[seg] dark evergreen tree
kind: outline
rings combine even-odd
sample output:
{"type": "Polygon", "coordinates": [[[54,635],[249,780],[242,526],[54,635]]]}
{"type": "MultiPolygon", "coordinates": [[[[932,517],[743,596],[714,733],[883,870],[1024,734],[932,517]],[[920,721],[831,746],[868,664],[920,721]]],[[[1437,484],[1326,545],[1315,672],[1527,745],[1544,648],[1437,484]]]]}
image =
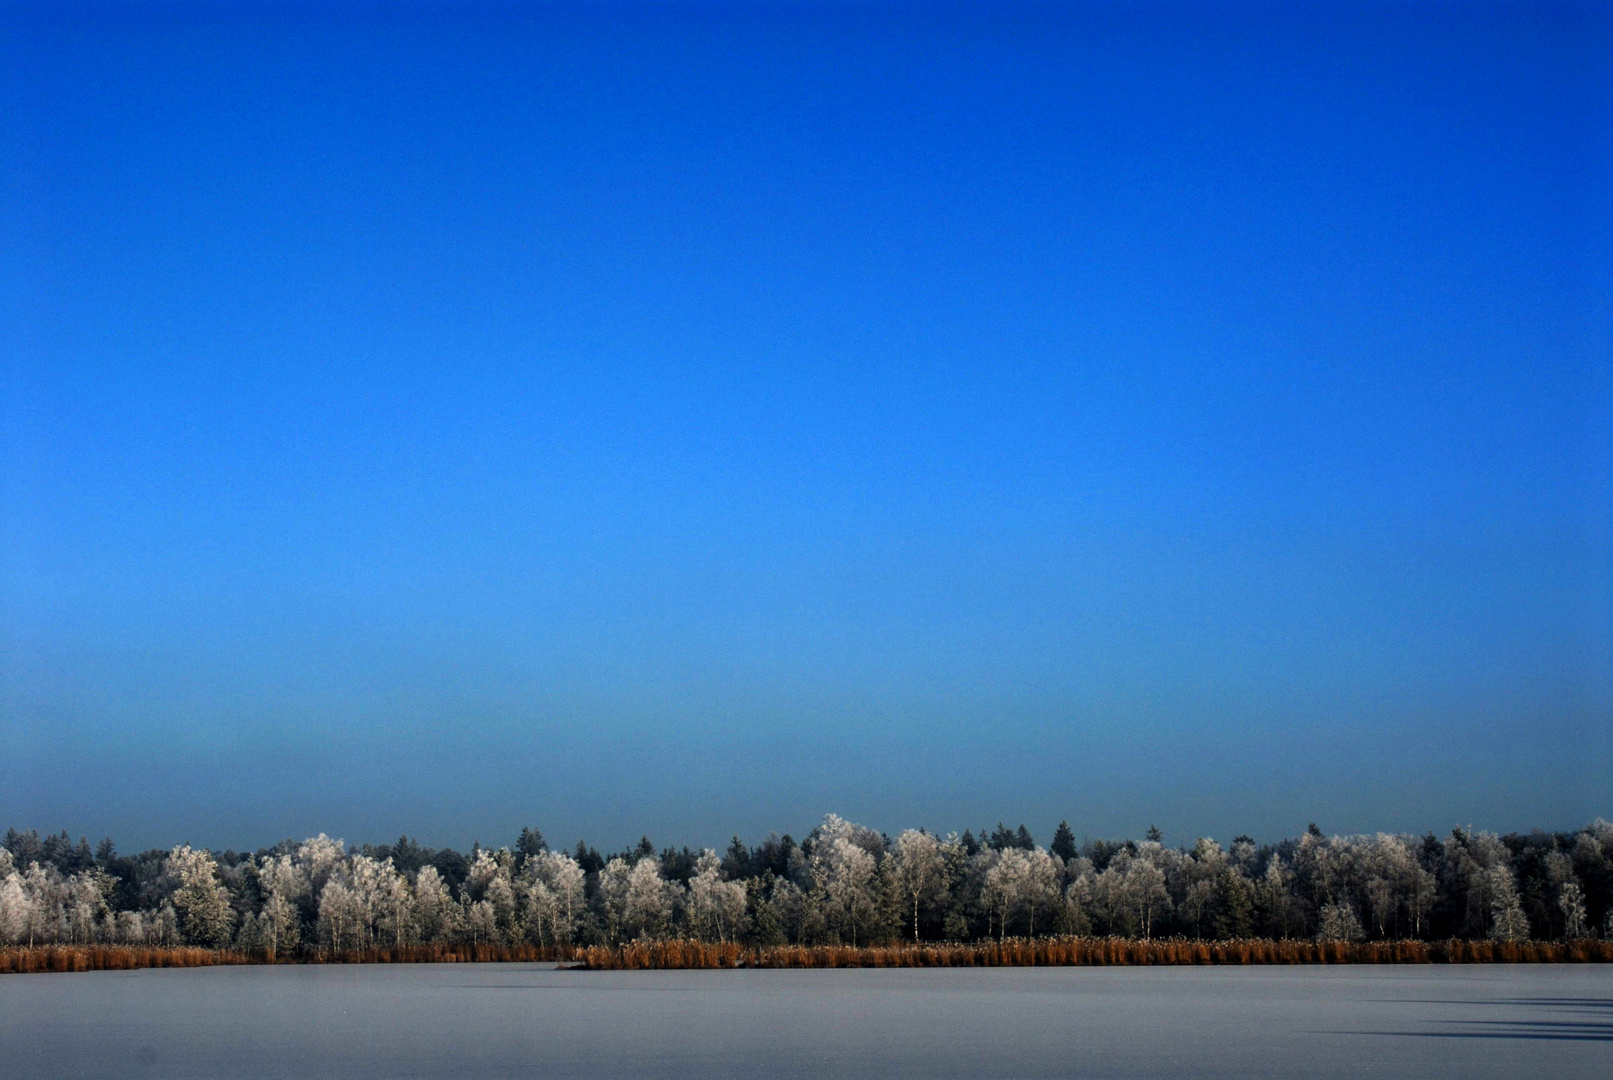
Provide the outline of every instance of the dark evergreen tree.
{"type": "Polygon", "coordinates": [[[699,852],[692,851],[687,845],[679,851],[669,847],[663,850],[660,857],[663,876],[670,881],[675,881],[685,885],[694,876],[695,866],[700,856],[699,852]]]}
{"type": "Polygon", "coordinates": [[[1050,853],[1062,861],[1067,861],[1077,857],[1078,851],[1073,833],[1067,821],[1061,821],[1056,831],[1050,847],[1050,853]]]}
{"type": "Polygon", "coordinates": [[[1613,846],[1605,839],[1600,843],[1576,842],[1571,855],[1573,869],[1583,885],[1589,922],[1592,927],[1606,927],[1613,918],[1613,857],[1613,846]]]}
{"type": "Polygon", "coordinates": [[[752,862],[751,852],[736,834],[732,838],[722,860],[722,872],[729,880],[742,880],[754,876],[757,872],[752,862]]]}
{"type": "Polygon", "coordinates": [[[1222,870],[1217,879],[1216,909],[1212,921],[1216,937],[1224,939],[1252,937],[1254,932],[1254,899],[1252,885],[1245,879],[1229,870],[1222,870]]]}
{"type": "Polygon", "coordinates": [[[1125,843],[1118,843],[1100,839],[1090,842],[1083,847],[1083,853],[1093,864],[1094,870],[1099,873],[1107,869],[1110,863],[1116,854],[1125,848],[1125,843]]]}
{"type": "Polygon", "coordinates": [[[430,862],[433,853],[421,847],[418,842],[405,835],[400,835],[396,843],[391,846],[388,856],[393,859],[395,867],[406,874],[415,874],[422,867],[430,862]]]}
{"type": "Polygon", "coordinates": [[[789,865],[791,856],[797,849],[792,837],[788,833],[781,837],[771,833],[752,854],[751,859],[754,866],[753,874],[771,873],[775,878],[787,878],[789,874],[789,865]]]}
{"type": "Polygon", "coordinates": [[[463,883],[468,875],[470,863],[464,855],[451,848],[443,848],[432,851],[429,862],[438,872],[444,883],[455,890],[463,883]]]}
{"type": "Polygon", "coordinates": [[[595,875],[604,868],[606,861],[595,848],[586,845],[580,838],[575,849],[574,858],[586,875],[595,875]]]}
{"type": "Polygon", "coordinates": [[[7,831],[4,843],[5,848],[12,854],[14,863],[20,869],[26,869],[31,863],[44,861],[41,842],[37,830],[31,829],[24,833],[12,828],[7,831]]]}
{"type": "Polygon", "coordinates": [[[72,862],[73,848],[71,839],[65,829],[59,834],[45,836],[40,846],[40,862],[55,865],[57,870],[65,874],[72,872],[69,868],[72,862]]]}
{"type": "Polygon", "coordinates": [[[548,846],[540,830],[530,827],[524,827],[517,841],[515,850],[522,860],[548,851],[548,846]]]}

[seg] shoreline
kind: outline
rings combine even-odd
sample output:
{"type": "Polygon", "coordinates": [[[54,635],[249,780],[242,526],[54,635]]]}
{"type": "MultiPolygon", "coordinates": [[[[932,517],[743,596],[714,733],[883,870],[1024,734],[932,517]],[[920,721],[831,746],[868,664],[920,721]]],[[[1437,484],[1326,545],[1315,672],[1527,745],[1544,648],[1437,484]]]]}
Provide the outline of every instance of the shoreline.
{"type": "Polygon", "coordinates": [[[1254,940],[1205,941],[1185,939],[1051,938],[979,942],[896,943],[880,945],[750,946],[682,940],[640,942],[617,946],[552,947],[475,944],[379,947],[336,954],[318,953],[274,956],[230,950],[108,945],[53,945],[0,947],[0,974],[55,973],[156,968],[291,964],[550,963],[583,970],[660,970],[1086,966],[1273,966],[1296,965],[1560,964],[1613,963],[1613,941],[1589,939],[1570,942],[1500,942],[1484,940],[1329,942],[1254,940]]]}

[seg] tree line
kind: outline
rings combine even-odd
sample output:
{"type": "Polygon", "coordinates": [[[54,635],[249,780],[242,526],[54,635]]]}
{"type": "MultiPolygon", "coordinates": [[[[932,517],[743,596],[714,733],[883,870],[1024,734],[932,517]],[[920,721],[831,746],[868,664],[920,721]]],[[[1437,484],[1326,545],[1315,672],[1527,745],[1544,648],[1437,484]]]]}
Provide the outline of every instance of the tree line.
{"type": "Polygon", "coordinates": [[[1062,935],[1223,940],[1258,938],[1347,942],[1461,938],[1513,942],[1613,938],[1613,825],[1600,819],[1575,832],[1510,834],[1457,829],[1446,835],[1325,836],[1314,824],[1302,836],[1264,845],[1240,835],[1227,848],[1209,837],[1180,848],[1166,847],[1155,828],[1141,841],[1077,840],[1063,821],[1044,850],[1024,826],[941,836],[917,829],[890,836],[830,815],[801,841],[774,834],[752,848],[735,838],[725,851],[657,848],[646,838],[630,850],[604,855],[581,841],[571,850],[552,850],[538,829],[524,828],[511,848],[427,849],[405,835],[394,844],[351,846],[323,835],[246,853],[177,847],[123,857],[113,844],[9,829],[0,848],[0,945],[110,944],[231,948],[275,957],[442,943],[575,947],[677,939],[762,945],[871,945],[907,940],[963,942],[1062,935]]]}

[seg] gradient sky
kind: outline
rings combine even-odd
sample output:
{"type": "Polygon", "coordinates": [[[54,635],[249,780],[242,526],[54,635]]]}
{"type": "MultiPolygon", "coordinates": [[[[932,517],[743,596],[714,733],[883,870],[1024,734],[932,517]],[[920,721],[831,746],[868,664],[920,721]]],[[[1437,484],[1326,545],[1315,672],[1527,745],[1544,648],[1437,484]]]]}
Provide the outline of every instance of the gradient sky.
{"type": "Polygon", "coordinates": [[[1027,823],[1041,843],[1066,816],[1080,835],[1291,836],[1313,819],[1329,831],[1570,828],[1613,811],[1613,123],[1613,22],[1599,6],[1067,6],[148,6],[7,5],[0,19],[0,823],[154,845],[254,846],[324,830],[352,841],[505,844],[530,823],[558,842],[708,844],[809,827],[830,810],[885,830],[1027,823]]]}

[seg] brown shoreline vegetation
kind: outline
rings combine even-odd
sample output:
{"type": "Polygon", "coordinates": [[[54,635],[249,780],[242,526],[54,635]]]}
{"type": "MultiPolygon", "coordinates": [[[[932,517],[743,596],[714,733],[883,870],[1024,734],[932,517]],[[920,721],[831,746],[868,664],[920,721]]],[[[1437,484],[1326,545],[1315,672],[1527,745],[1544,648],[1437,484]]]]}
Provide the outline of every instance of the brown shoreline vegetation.
{"type": "Polygon", "coordinates": [[[870,946],[814,945],[749,946],[691,940],[667,940],[575,948],[473,944],[384,947],[327,954],[272,957],[266,954],[189,947],[167,948],[108,945],[54,945],[0,948],[0,974],[75,972],[148,968],[311,963],[564,963],[589,970],[635,970],[1101,966],[1510,964],[1613,963],[1613,941],[1589,939],[1566,942],[1477,940],[1345,942],[1094,938],[1061,937],[983,942],[896,943],[870,946]]]}

